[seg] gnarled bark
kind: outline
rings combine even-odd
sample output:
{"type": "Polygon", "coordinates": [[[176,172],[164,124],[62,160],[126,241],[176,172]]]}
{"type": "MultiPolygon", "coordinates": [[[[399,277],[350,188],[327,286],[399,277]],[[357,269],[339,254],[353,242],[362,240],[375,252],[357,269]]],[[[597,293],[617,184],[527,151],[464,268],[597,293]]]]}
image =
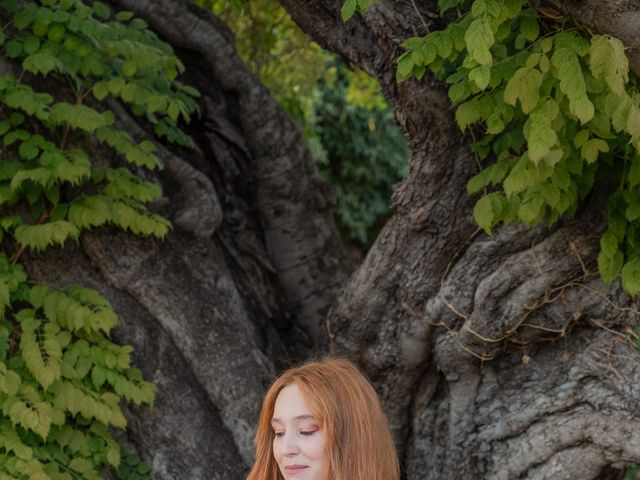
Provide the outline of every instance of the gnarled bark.
{"type": "MultiPolygon", "coordinates": [[[[131,412],[128,438],[152,464],[156,479],[242,479],[252,459],[252,435],[263,392],[278,369],[311,353],[331,350],[354,359],[368,373],[382,397],[395,434],[405,479],[598,478],[603,472],[640,462],[639,359],[630,328],[638,324],[638,307],[615,283],[608,288],[596,277],[594,261],[603,224],[600,192],[596,192],[576,218],[550,229],[500,228],[492,238],[478,232],[470,217],[474,199],[466,194],[465,183],[478,169],[465,137],[456,128],[443,86],[432,78],[395,84],[395,64],[403,39],[441,25],[435,1],[383,1],[344,24],[340,17],[341,0],[281,0],[296,21],[319,42],[379,79],[413,150],[407,179],[396,188],[393,200],[395,213],[336,301],[349,269],[330,218],[331,197],[318,175],[299,131],[235,56],[231,34],[217,19],[184,0],[112,0],[113,7],[133,10],[174,46],[188,67],[185,80],[201,90],[203,116],[189,128],[196,144],[193,152],[168,148],[160,151],[168,167],[160,176],[167,198],[154,207],[173,221],[176,228],[163,243],[105,230],[86,235],[78,248],[27,260],[32,276],[60,285],[82,281],[106,294],[122,317],[118,338],[136,347],[136,362],[159,386],[158,405],[152,410],[131,412]]],[[[588,8],[572,1],[550,0],[543,7],[569,12],[601,31],[624,34],[626,45],[637,45],[639,7],[633,2],[588,2],[588,8]],[[607,20],[596,3],[627,8],[626,14],[607,20]]],[[[122,124],[134,135],[143,135],[146,128],[117,106],[122,124]]]]}
{"type": "MultiPolygon", "coordinates": [[[[597,278],[595,262],[599,236],[604,228],[598,193],[575,219],[549,230],[526,230],[517,226],[501,229],[493,238],[474,230],[470,217],[472,204],[463,187],[476,168],[465,138],[457,132],[441,84],[431,79],[394,85],[394,63],[379,59],[398,57],[401,42],[411,33],[423,31],[425,18],[434,18],[435,2],[380,2],[340,27],[340,1],[305,2],[282,0],[296,21],[322,44],[333,49],[379,79],[413,148],[408,178],[394,193],[395,214],[384,228],[360,269],[353,275],[329,317],[337,351],[357,359],[374,380],[386,403],[407,479],[478,478],[596,478],[611,467],[620,468],[640,461],[640,437],[637,432],[640,364],[631,327],[638,324],[637,306],[615,283],[608,288],[597,278]]],[[[630,2],[593,2],[593,11],[582,2],[558,2],[554,4],[603,32],[622,35],[626,45],[637,45],[640,7],[630,2]],[[602,15],[615,4],[624,15],[602,15]]]]}

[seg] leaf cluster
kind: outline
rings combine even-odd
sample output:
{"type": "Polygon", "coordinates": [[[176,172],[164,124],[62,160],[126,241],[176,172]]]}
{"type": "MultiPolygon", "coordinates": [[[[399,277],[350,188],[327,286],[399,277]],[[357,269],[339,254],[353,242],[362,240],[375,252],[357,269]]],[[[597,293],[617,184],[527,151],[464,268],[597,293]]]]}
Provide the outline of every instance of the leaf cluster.
{"type": "Polygon", "coordinates": [[[120,407],[120,400],[125,399],[138,405],[153,403],[156,387],[142,379],[140,372],[131,366],[131,347],[116,345],[107,337],[118,320],[108,302],[95,291],[76,285],[55,291],[45,285],[31,285],[20,265],[12,266],[3,252],[0,259],[0,301],[3,305],[3,316],[0,322],[0,447],[0,478],[68,479],[83,478],[101,478],[100,471],[106,467],[117,468],[120,464],[120,448],[109,433],[109,427],[124,428],[127,424],[120,407]]]}
{"type": "MultiPolygon", "coordinates": [[[[0,46],[3,55],[22,66],[20,75],[0,75],[0,242],[4,243],[0,258],[0,478],[59,479],[100,479],[103,470],[120,468],[121,449],[112,437],[109,429],[127,427],[120,405],[123,400],[138,405],[153,404],[155,389],[130,362],[131,347],[114,344],[109,334],[119,320],[107,300],[92,290],[76,285],[60,290],[30,283],[18,260],[27,248],[37,252],[77,240],[84,230],[110,225],[144,236],[164,237],[171,226],[167,220],[147,209],[147,203],[162,197],[160,186],[146,179],[143,171],[162,167],[152,140],[137,141],[116,126],[114,113],[105,105],[108,98],[125,103],[133,113],[147,120],[157,136],[187,147],[191,142],[177,125],[196,112],[198,92],[176,80],[184,68],[171,49],[149,30],[145,22],[126,11],[115,14],[100,0],[87,5],[79,0],[50,0],[34,1],[0,0],[0,46]],[[109,167],[82,147],[94,143],[112,151],[124,166],[109,167]],[[73,101],[67,102],[65,90],[53,92],[35,90],[31,85],[48,83],[67,86],[73,101]]],[[[128,460],[135,467],[126,478],[148,478],[148,465],[128,460]]]]}
{"type": "Polygon", "coordinates": [[[83,103],[89,92],[100,102],[110,95],[130,104],[132,112],[146,115],[158,134],[173,132],[174,141],[182,138],[176,125],[179,115],[186,120],[195,109],[194,91],[176,80],[176,75],[184,69],[169,47],[148,30],[145,23],[128,12],[120,12],[111,20],[111,11],[103,4],[95,1],[90,8],[79,1],[33,3],[5,0],[0,7],[12,20],[5,30],[13,36],[2,38],[5,55],[22,61],[23,68],[33,74],[65,78],[73,87],[77,102],[56,101],[51,94],[36,91],[12,75],[0,75],[0,99],[4,110],[0,119],[0,133],[5,161],[0,166],[0,205],[12,206],[26,199],[31,211],[32,222],[17,218],[2,222],[0,235],[13,235],[21,247],[39,250],[77,238],[82,229],[111,224],[141,235],[165,236],[169,227],[168,222],[147,210],[144,204],[161,196],[159,187],[124,168],[112,169],[97,168],[84,150],[68,147],[69,137],[74,134],[74,140],[91,137],[112,149],[132,166],[153,169],[161,165],[151,141],[135,142],[128,133],[114,127],[114,114],[109,110],[100,111],[83,103]],[[66,199],[62,193],[76,186],[74,197],[66,199]]]}
{"type": "Polygon", "coordinates": [[[379,93],[371,96],[371,80],[360,80],[364,75],[351,74],[342,62],[334,61],[328,68],[324,79],[319,83],[317,96],[312,113],[308,121],[314,134],[310,141],[320,171],[334,189],[337,199],[336,222],[346,243],[364,250],[372,244],[377,232],[388,215],[392,186],[406,176],[408,149],[404,136],[394,121],[392,112],[379,93]],[[364,94],[358,90],[366,88],[364,94]]]}
{"type": "MultiPolygon", "coordinates": [[[[473,145],[483,164],[482,170],[468,182],[468,193],[484,192],[474,207],[474,219],[489,234],[495,225],[519,221],[531,226],[542,224],[552,225],[565,215],[573,215],[598,182],[610,193],[606,211],[608,229],[601,239],[598,266],[603,280],[608,284],[620,275],[625,290],[632,295],[640,294],[640,246],[637,241],[640,225],[640,103],[636,78],[630,73],[623,43],[609,35],[592,35],[573,27],[559,24],[543,29],[538,12],[522,0],[474,0],[469,11],[440,31],[404,41],[406,52],[398,58],[397,76],[400,81],[410,77],[422,78],[428,68],[448,85],[448,94],[455,108],[456,121],[462,130],[473,128],[482,131],[482,138],[473,145]]],[[[440,1],[442,7],[453,8],[457,2],[440,1]]]]}
{"type": "Polygon", "coordinates": [[[323,73],[325,64],[331,56],[308,37],[293,21],[277,0],[196,0],[197,4],[212,11],[227,24],[234,34],[235,44],[238,54],[249,70],[259,78],[286,112],[299,121],[303,121],[312,109],[313,95],[316,85],[323,73]]]}
{"type": "Polygon", "coordinates": [[[121,448],[121,458],[122,460],[116,472],[118,480],[151,480],[150,472],[151,468],[149,464],[143,461],[134,453],[128,452],[121,448]]]}
{"type": "Polygon", "coordinates": [[[184,71],[184,66],[174,54],[170,46],[158,39],[143,20],[134,17],[132,12],[122,11],[114,15],[106,5],[98,1],[89,6],[78,0],[44,0],[40,5],[33,1],[3,0],[0,8],[12,17],[12,21],[9,25],[10,38],[0,37],[0,44],[4,43],[4,52],[7,57],[21,60],[23,68],[31,73],[44,75],[53,72],[67,76],[80,95],[85,95],[90,91],[97,100],[101,101],[107,97],[118,98],[131,106],[133,113],[146,117],[155,127],[155,134],[187,146],[191,141],[179,129],[176,123],[179,117],[188,122],[191,114],[198,108],[193,98],[199,94],[196,90],[177,81],[176,76],[184,71]]]}

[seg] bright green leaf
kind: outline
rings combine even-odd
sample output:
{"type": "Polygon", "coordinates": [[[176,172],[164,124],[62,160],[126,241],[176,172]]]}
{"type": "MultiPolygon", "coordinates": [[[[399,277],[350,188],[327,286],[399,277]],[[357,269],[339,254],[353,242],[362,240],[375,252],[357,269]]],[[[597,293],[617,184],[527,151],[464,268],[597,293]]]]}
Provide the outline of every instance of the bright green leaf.
{"type": "Polygon", "coordinates": [[[585,142],[581,149],[581,155],[584,160],[588,163],[592,163],[596,161],[600,152],[609,152],[609,145],[604,140],[596,138],[592,138],[585,142]]]}
{"type": "Polygon", "coordinates": [[[476,18],[468,27],[465,34],[465,43],[470,56],[473,59],[480,65],[491,65],[493,56],[489,50],[494,43],[494,36],[490,24],[486,18],[476,18]]]}
{"type": "Polygon", "coordinates": [[[604,80],[614,93],[622,97],[625,92],[625,86],[629,79],[628,73],[629,69],[628,60],[624,51],[624,45],[618,39],[605,35],[594,35],[591,40],[591,46],[589,52],[589,63],[591,71],[596,79],[604,80]]]}
{"type": "Polygon", "coordinates": [[[491,77],[491,68],[485,65],[482,65],[472,70],[469,74],[469,80],[475,82],[478,87],[481,91],[486,89],[489,84],[491,77]]]}

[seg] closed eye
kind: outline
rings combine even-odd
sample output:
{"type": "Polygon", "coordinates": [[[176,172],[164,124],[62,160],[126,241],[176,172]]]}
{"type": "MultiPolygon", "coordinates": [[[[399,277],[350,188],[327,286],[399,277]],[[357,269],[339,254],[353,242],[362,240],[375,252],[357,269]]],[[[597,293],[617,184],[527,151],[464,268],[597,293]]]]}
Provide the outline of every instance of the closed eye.
{"type": "Polygon", "coordinates": [[[303,435],[308,436],[312,435],[318,431],[316,430],[312,430],[314,431],[301,431],[300,434],[303,435]]]}
{"type": "Polygon", "coordinates": [[[284,436],[284,432],[274,432],[275,437],[280,437],[284,436]]]}

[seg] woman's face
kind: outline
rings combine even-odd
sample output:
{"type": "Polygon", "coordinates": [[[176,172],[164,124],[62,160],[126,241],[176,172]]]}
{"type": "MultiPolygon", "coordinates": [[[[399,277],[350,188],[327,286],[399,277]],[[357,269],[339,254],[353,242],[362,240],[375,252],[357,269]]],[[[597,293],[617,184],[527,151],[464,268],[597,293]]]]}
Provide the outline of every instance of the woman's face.
{"type": "Polygon", "coordinates": [[[285,480],[322,480],[329,463],[326,451],[326,432],[322,429],[318,419],[314,418],[308,405],[297,384],[290,384],[283,388],[276,399],[272,421],[272,425],[275,435],[273,445],[273,455],[285,480]]]}

